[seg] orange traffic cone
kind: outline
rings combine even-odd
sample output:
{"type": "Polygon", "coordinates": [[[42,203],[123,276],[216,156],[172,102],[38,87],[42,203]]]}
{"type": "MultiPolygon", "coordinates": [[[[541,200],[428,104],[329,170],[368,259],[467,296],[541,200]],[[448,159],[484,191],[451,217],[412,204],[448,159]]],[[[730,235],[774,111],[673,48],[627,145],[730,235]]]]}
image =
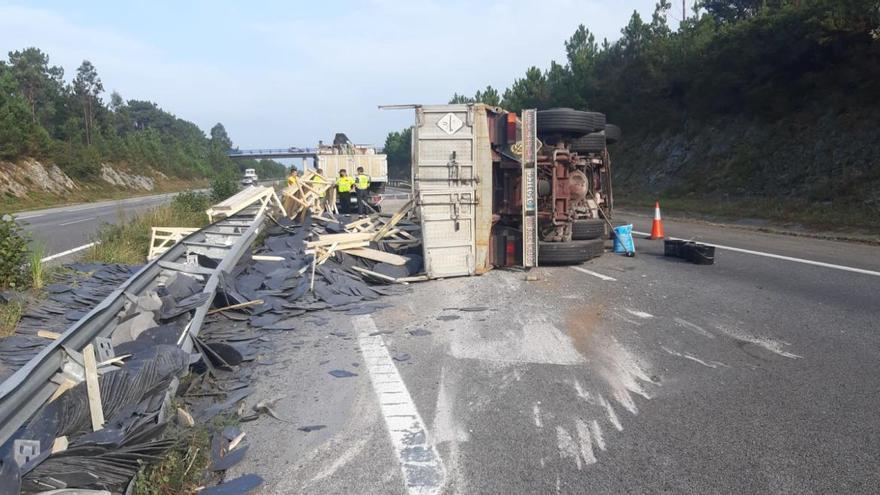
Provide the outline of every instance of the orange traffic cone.
{"type": "Polygon", "coordinates": [[[650,239],[661,239],[665,237],[659,205],[659,201],[655,203],[655,210],[650,239]]]}

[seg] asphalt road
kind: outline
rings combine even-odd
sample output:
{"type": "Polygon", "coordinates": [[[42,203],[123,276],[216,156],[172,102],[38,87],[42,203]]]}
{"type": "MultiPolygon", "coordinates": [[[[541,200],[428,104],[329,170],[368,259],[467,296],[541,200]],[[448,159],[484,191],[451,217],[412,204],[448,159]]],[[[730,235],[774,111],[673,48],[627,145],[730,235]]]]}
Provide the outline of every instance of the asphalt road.
{"type": "MultiPolygon", "coordinates": [[[[719,248],[715,266],[700,266],[662,257],[662,242],[637,239],[638,257],[627,258],[609,253],[580,267],[538,268],[539,281],[526,281],[523,272],[497,270],[483,276],[413,284],[409,293],[382,300],[393,305],[367,317],[328,313],[295,331],[272,336],[279,346],[272,365],[256,367],[257,392],[250,401],[282,397],[275,410],[289,423],[267,418],[246,425],[251,452],[228,476],[255,471],[267,480],[260,493],[875,493],[880,480],[880,333],[880,276],[719,248]],[[400,448],[400,418],[425,427],[419,450],[400,448]],[[335,379],[328,371],[346,369],[358,376],[335,379]],[[326,427],[306,433],[296,428],[317,425],[326,427]]],[[[880,248],[749,232],[712,226],[666,222],[667,234],[754,251],[880,272],[880,248]]],[[[647,231],[649,218],[633,218],[637,230],[647,231]]]]}
{"type": "Polygon", "coordinates": [[[27,211],[15,216],[23,223],[26,231],[30,233],[34,241],[43,245],[47,256],[63,252],[92,242],[94,236],[104,223],[118,223],[170,200],[177,193],[170,193],[119,200],[80,204],[40,210],[27,211]]]}

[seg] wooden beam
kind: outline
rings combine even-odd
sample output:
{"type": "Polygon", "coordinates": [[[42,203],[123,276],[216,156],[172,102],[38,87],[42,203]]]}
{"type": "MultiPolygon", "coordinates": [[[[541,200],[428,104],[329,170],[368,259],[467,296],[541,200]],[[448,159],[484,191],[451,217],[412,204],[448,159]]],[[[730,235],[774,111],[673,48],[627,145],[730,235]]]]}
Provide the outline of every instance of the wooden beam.
{"type": "Polygon", "coordinates": [[[356,271],[381,280],[387,281],[393,283],[399,283],[398,280],[389,276],[375,272],[356,266],[352,266],[351,268],[356,271]]]}
{"type": "Polygon", "coordinates": [[[68,390],[74,387],[78,383],[66,377],[63,377],[63,381],[59,385],[58,387],[49,399],[48,402],[51,402],[55,400],[68,390]]]}
{"type": "Polygon", "coordinates": [[[281,261],[285,260],[285,258],[281,256],[263,255],[253,255],[252,258],[255,261],[281,261]]]}
{"type": "Polygon", "coordinates": [[[227,310],[238,309],[258,305],[264,304],[264,300],[260,299],[250,301],[236,304],[220,308],[213,309],[207,312],[208,315],[227,310]]]}
{"type": "Polygon", "coordinates": [[[93,431],[97,431],[103,428],[104,423],[104,419],[98,380],[97,366],[93,344],[87,344],[82,351],[83,357],[89,407],[93,431]]]}
{"type": "Polygon", "coordinates": [[[40,337],[52,340],[57,340],[62,335],[59,333],[46,330],[40,330],[37,332],[37,336],[40,337]]]}
{"type": "Polygon", "coordinates": [[[368,241],[373,237],[373,233],[342,233],[340,234],[327,234],[319,236],[318,240],[307,242],[305,246],[310,247],[330,245],[337,243],[341,244],[348,242],[368,241]]]}
{"type": "Polygon", "coordinates": [[[352,249],[343,249],[343,251],[349,254],[363,258],[372,260],[397,266],[401,266],[405,265],[408,259],[402,256],[369,248],[356,248],[352,249]]]}

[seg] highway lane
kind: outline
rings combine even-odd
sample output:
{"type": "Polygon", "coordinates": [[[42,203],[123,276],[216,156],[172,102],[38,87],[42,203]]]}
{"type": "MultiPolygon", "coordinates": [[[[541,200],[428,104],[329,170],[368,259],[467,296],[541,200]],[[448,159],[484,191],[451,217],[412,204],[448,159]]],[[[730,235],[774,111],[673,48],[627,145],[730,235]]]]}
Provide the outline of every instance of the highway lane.
{"type": "Polygon", "coordinates": [[[31,234],[33,240],[43,245],[48,256],[90,243],[103,223],[117,223],[169,201],[176,193],[137,197],[120,200],[96,202],[23,212],[15,217],[22,222],[25,230],[31,234]]]}
{"type": "MultiPolygon", "coordinates": [[[[662,242],[637,239],[637,258],[608,254],[581,267],[542,267],[537,281],[527,282],[522,272],[497,270],[481,277],[451,279],[412,285],[412,292],[384,300],[394,305],[364,319],[328,312],[328,321],[308,323],[299,331],[277,335],[278,363],[258,373],[256,401],[283,395],[277,411],[293,425],[266,418],[245,428],[253,444],[248,459],[232,473],[256,472],[267,478],[265,493],[417,493],[415,484],[438,493],[873,493],[880,479],[880,423],[875,415],[880,405],[880,335],[876,332],[880,293],[880,276],[719,249],[715,266],[698,266],[662,257],[662,242]],[[402,453],[389,430],[412,405],[427,432],[427,443],[441,461],[435,467],[423,451],[402,453]],[[427,467],[418,477],[405,479],[400,457],[421,458],[427,467]],[[381,329],[380,343],[396,360],[375,364],[382,349],[358,337],[381,329]],[[403,399],[389,400],[396,373],[401,377],[403,399]],[[359,375],[338,380],[326,372],[342,367],[359,375]],[[295,428],[316,423],[327,427],[307,434],[295,428]]],[[[755,233],[712,226],[667,222],[667,234],[770,253],[876,270],[878,247],[755,233]]],[[[633,218],[640,231],[646,229],[643,219],[633,218]]]]}

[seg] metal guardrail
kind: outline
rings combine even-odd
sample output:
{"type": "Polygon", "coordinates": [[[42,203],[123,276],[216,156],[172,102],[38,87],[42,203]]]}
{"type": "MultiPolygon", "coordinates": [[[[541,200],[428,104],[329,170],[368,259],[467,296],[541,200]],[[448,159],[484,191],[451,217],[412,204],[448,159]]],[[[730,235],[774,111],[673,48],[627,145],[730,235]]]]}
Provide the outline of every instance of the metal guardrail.
{"type": "MultiPolygon", "coordinates": [[[[225,250],[225,254],[206,282],[202,292],[214,294],[223,273],[229,273],[256,237],[265,219],[265,211],[248,209],[235,215],[215,222],[191,234],[149,263],[109,295],[104,300],[22,367],[0,384],[0,445],[4,444],[50,397],[58,386],[50,380],[71,359],[67,349],[79,351],[99,337],[108,337],[116,328],[116,320],[129,295],[137,295],[154,286],[158,276],[164,272],[186,271],[186,267],[197,265],[178,262],[187,259],[189,252],[210,251],[211,247],[225,250]],[[230,245],[229,240],[234,237],[236,241],[230,245]]],[[[206,302],[197,308],[188,327],[188,335],[194,336],[198,334],[205,316],[213,301],[213,297],[208,297],[206,302]]],[[[192,349],[192,339],[188,338],[182,341],[183,348],[188,351],[192,349]]]]}

